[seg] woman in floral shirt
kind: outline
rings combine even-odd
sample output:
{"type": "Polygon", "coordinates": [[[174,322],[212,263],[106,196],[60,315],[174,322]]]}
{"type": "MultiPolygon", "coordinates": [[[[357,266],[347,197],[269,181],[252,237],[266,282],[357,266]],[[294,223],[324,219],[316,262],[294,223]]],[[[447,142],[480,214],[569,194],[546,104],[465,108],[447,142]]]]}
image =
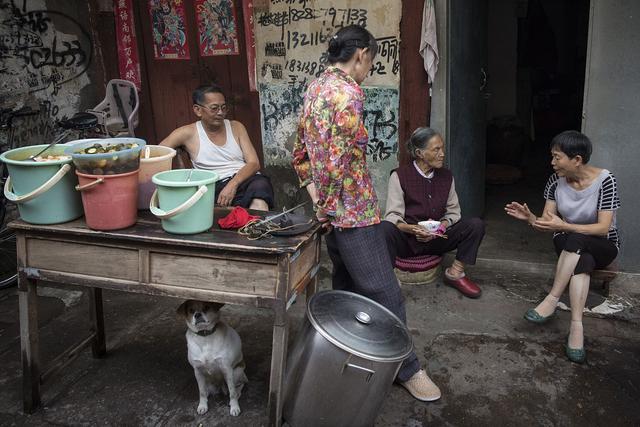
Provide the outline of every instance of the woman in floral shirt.
{"type": "MultiPolygon", "coordinates": [[[[293,165],[299,177],[301,186],[306,187],[315,205],[317,217],[329,232],[326,236],[327,249],[333,264],[333,288],[359,293],[385,306],[406,323],[405,307],[381,225],[380,211],[371,176],[366,161],[368,134],[363,122],[365,96],[360,84],[369,73],[377,50],[375,38],[363,27],[352,25],[341,29],[329,40],[328,53],[329,67],[314,81],[310,83],[306,93],[293,152],[293,165]]],[[[396,378],[416,399],[431,401],[441,398],[440,390],[420,367],[417,357],[413,352],[404,362],[396,378]]]]}

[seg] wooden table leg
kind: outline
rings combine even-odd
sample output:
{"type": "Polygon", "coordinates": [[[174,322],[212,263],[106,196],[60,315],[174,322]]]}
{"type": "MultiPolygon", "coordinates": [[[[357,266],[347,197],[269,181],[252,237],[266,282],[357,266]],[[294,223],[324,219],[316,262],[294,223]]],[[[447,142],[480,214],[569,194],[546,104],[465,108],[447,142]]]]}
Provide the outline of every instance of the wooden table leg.
{"type": "Polygon", "coordinates": [[[19,305],[21,348],[22,367],[23,379],[23,407],[25,413],[32,413],[41,405],[40,384],[40,360],[39,353],[37,285],[36,281],[32,279],[27,279],[21,276],[19,279],[19,305]]]}
{"type": "Polygon", "coordinates": [[[92,330],[95,334],[92,344],[92,353],[94,358],[98,358],[103,357],[106,353],[106,344],[104,328],[103,301],[102,303],[102,289],[98,288],[90,288],[89,293],[90,305],[89,309],[92,326],[92,330]]]}
{"type": "Polygon", "coordinates": [[[315,264],[314,269],[316,269],[315,275],[312,279],[307,285],[305,292],[306,303],[308,304],[309,299],[316,293],[319,280],[318,278],[319,274],[320,263],[321,247],[321,239],[318,235],[316,242],[316,251],[315,264]]]}
{"type": "Polygon", "coordinates": [[[288,319],[286,311],[286,306],[284,301],[278,301],[274,309],[275,317],[273,330],[272,351],[268,406],[269,410],[269,426],[280,427],[282,420],[283,392],[284,376],[286,365],[286,355],[288,335],[288,319]]]}
{"type": "Polygon", "coordinates": [[[305,290],[305,294],[306,302],[308,303],[310,298],[315,294],[317,290],[318,278],[317,273],[316,276],[308,283],[306,288],[305,290]]]}

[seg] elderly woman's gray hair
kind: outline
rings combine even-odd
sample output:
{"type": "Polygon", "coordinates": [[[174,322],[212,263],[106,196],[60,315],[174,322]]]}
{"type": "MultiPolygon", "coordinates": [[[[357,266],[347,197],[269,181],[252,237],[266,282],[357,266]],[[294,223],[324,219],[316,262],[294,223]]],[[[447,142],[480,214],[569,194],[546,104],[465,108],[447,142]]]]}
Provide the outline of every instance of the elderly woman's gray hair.
{"type": "Polygon", "coordinates": [[[420,127],[413,131],[411,136],[407,142],[407,149],[410,155],[413,160],[417,159],[416,150],[421,149],[425,149],[429,141],[432,138],[439,135],[439,133],[432,129],[428,127],[420,127]]]}

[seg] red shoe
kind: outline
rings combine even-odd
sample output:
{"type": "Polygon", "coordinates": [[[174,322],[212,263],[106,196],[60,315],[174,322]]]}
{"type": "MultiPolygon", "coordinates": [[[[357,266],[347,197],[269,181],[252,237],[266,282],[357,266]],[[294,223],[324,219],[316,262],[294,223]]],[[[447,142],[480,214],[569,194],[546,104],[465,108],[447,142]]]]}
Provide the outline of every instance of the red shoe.
{"type": "Polygon", "coordinates": [[[452,279],[448,278],[445,273],[444,278],[444,283],[449,286],[456,288],[460,292],[467,297],[472,298],[479,298],[482,292],[478,285],[465,276],[458,279],[452,279]]]}

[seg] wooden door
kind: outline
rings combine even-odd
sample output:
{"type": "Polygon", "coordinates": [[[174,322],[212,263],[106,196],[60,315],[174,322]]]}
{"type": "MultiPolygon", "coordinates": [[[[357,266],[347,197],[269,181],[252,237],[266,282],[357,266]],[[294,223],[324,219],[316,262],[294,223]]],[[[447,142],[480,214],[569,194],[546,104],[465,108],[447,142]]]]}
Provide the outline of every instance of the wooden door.
{"type": "Polygon", "coordinates": [[[139,31],[142,35],[141,49],[144,57],[143,80],[148,81],[149,93],[149,105],[142,104],[141,108],[150,109],[156,140],[149,143],[158,143],[176,128],[195,121],[197,116],[193,115],[191,93],[199,84],[216,83],[223,88],[229,108],[227,118],[237,120],[244,124],[262,163],[262,152],[259,113],[258,93],[249,90],[246,50],[243,26],[242,2],[238,0],[234,1],[240,55],[230,55],[201,57],[199,53],[197,21],[193,0],[183,0],[186,18],[186,36],[189,47],[190,59],[155,59],[153,50],[152,27],[147,0],[134,2],[138,19],[139,31]]]}

